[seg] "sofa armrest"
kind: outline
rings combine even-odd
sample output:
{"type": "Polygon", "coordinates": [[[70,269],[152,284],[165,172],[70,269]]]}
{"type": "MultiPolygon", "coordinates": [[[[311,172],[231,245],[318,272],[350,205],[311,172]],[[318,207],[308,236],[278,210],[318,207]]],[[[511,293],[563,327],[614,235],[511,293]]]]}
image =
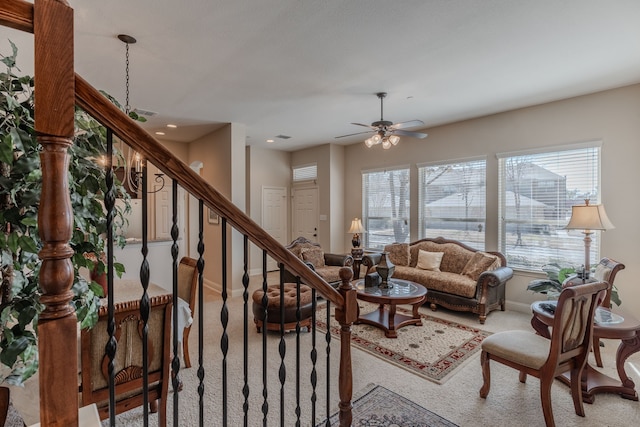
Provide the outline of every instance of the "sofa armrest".
{"type": "Polygon", "coordinates": [[[329,266],[333,266],[350,267],[353,265],[353,259],[351,255],[345,254],[338,254],[324,253],[325,265],[329,266]]]}
{"type": "MultiPolygon", "coordinates": [[[[296,276],[291,272],[285,268],[283,275],[283,283],[296,283],[296,276]]],[[[302,262],[309,267],[312,271],[316,271],[312,263],[305,261],[302,262]]]]}
{"type": "Polygon", "coordinates": [[[362,265],[367,267],[369,269],[377,265],[380,261],[381,257],[381,253],[371,253],[364,255],[362,258],[362,265]]]}
{"type": "Polygon", "coordinates": [[[478,282],[479,285],[485,283],[489,286],[493,287],[504,283],[513,277],[513,270],[509,267],[499,267],[498,269],[483,272],[479,277],[478,282]]]}

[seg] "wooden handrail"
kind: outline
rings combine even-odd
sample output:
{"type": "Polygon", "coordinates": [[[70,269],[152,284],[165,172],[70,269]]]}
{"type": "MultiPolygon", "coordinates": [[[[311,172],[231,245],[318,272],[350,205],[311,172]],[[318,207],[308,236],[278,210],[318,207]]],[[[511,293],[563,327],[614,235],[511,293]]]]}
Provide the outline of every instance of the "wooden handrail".
{"type": "Polygon", "coordinates": [[[34,13],[33,4],[23,0],[3,0],[2,8],[0,8],[0,26],[4,26],[31,33],[33,33],[33,17],[34,13]]]}
{"type": "Polygon", "coordinates": [[[255,245],[268,252],[270,256],[301,278],[303,282],[316,289],[327,299],[339,307],[344,307],[344,298],[325,281],[265,231],[247,215],[197,174],[187,165],[176,157],[110,101],[81,77],[75,74],[76,104],[105,126],[111,129],[117,136],[151,162],[169,177],[178,181],[180,185],[197,198],[202,200],[205,205],[223,217],[240,232],[248,236],[255,245]]]}

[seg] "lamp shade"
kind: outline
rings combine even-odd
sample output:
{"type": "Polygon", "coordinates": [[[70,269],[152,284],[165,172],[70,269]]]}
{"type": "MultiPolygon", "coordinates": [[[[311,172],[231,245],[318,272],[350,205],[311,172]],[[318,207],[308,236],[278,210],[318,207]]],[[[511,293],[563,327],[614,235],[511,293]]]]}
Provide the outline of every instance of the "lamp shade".
{"type": "Polygon", "coordinates": [[[607,230],[615,228],[609,219],[602,204],[598,205],[590,205],[588,200],[586,200],[584,205],[578,205],[572,206],[572,213],[570,221],[565,228],[568,229],[593,230],[607,230]]]}
{"type": "Polygon", "coordinates": [[[366,232],[366,231],[363,226],[361,221],[359,218],[355,218],[351,223],[350,230],[349,228],[348,233],[356,234],[358,233],[362,233],[366,232]]]}

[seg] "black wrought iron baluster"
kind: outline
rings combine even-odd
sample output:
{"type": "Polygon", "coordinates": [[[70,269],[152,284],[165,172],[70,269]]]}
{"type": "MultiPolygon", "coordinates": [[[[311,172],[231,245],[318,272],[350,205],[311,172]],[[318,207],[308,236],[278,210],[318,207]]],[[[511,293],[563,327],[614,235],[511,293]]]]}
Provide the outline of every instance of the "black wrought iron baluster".
{"type": "MultiPolygon", "coordinates": [[[[316,411],[317,393],[316,389],[317,383],[317,372],[316,367],[317,359],[316,336],[317,329],[316,326],[316,313],[317,305],[316,290],[312,288],[312,326],[311,335],[312,347],[310,357],[312,364],[312,368],[310,378],[312,388],[311,399],[311,419],[313,424],[315,425],[316,415],[316,411]]],[[[299,276],[297,280],[298,284],[300,281],[299,276]]]]}
{"type": "Polygon", "coordinates": [[[280,425],[284,427],[285,406],[284,408],[285,394],[286,368],[285,364],[286,348],[286,343],[284,338],[285,330],[285,304],[284,269],[281,265],[279,278],[280,294],[280,330],[279,353],[281,360],[279,370],[279,380],[281,385],[280,390],[280,425]]]}
{"type": "Polygon", "coordinates": [[[300,282],[298,279],[296,282],[296,366],[295,379],[296,383],[295,387],[296,409],[295,408],[296,420],[296,426],[299,427],[300,425],[301,408],[300,407],[300,338],[301,326],[300,328],[301,313],[300,304],[301,306],[300,295],[300,282]]]}
{"type": "Polygon", "coordinates": [[[114,253],[113,240],[114,239],[113,226],[115,199],[114,175],[113,170],[113,133],[111,129],[107,129],[106,166],[106,179],[105,177],[106,190],[104,201],[106,212],[106,220],[107,240],[106,244],[107,262],[107,288],[108,316],[107,331],[109,338],[105,346],[105,352],[108,358],[109,404],[109,423],[111,427],[115,427],[115,367],[114,363],[117,346],[117,340],[115,339],[114,298],[113,273],[113,257],[114,253]]]}
{"type": "Polygon", "coordinates": [[[199,257],[197,262],[198,276],[198,362],[198,373],[199,383],[198,387],[199,403],[199,426],[204,427],[204,383],[205,371],[203,365],[204,329],[204,317],[203,313],[204,307],[203,282],[204,260],[203,255],[205,250],[203,233],[204,219],[204,205],[202,200],[199,200],[198,217],[198,249],[199,257]]]}
{"type": "Polygon", "coordinates": [[[221,338],[222,364],[222,422],[224,427],[227,427],[228,417],[228,395],[227,366],[228,340],[227,328],[228,322],[228,311],[227,300],[228,296],[227,289],[227,263],[228,259],[227,254],[227,235],[226,218],[223,217],[221,223],[222,238],[221,241],[222,265],[222,296],[221,321],[223,330],[221,338]]]}
{"type": "Polygon", "coordinates": [[[262,392],[263,398],[262,410],[263,416],[263,426],[267,427],[267,416],[269,407],[268,402],[268,397],[267,364],[267,343],[268,299],[267,292],[268,288],[267,281],[267,252],[263,249],[262,256],[262,279],[263,277],[262,288],[263,292],[262,303],[263,314],[262,321],[262,361],[263,383],[263,388],[262,392]]]}
{"type": "Polygon", "coordinates": [[[179,419],[179,390],[181,382],[179,373],[181,362],[179,355],[178,326],[179,328],[178,315],[178,304],[177,304],[179,292],[178,283],[178,259],[179,249],[178,240],[179,236],[178,217],[178,202],[177,204],[178,185],[176,179],[172,180],[172,220],[171,235],[173,242],[171,247],[171,251],[173,266],[173,296],[174,308],[172,312],[173,332],[173,343],[172,376],[173,398],[173,425],[177,426],[179,419]]]}
{"type": "Polygon", "coordinates": [[[243,361],[244,383],[242,391],[244,398],[243,406],[244,420],[243,427],[248,427],[249,393],[250,391],[248,383],[248,344],[249,318],[248,299],[249,295],[248,290],[249,283],[248,264],[248,259],[249,250],[248,241],[248,236],[244,235],[243,240],[243,250],[244,254],[243,265],[244,270],[242,279],[243,287],[244,320],[243,331],[243,361]]]}
{"type": "Polygon", "coordinates": [[[326,410],[326,426],[330,427],[329,417],[330,419],[330,377],[331,369],[330,371],[331,335],[331,304],[329,300],[327,300],[326,307],[326,324],[327,324],[325,336],[326,344],[326,386],[326,400],[325,404],[326,410]]]}
{"type": "Polygon", "coordinates": [[[142,354],[143,376],[143,406],[144,414],[143,423],[144,427],[148,427],[149,421],[149,391],[148,342],[148,323],[150,312],[150,301],[148,293],[149,277],[148,244],[148,206],[147,183],[147,163],[146,159],[142,161],[142,247],[141,251],[143,258],[140,269],[140,278],[143,290],[140,302],[140,310],[142,325],[142,354]]]}

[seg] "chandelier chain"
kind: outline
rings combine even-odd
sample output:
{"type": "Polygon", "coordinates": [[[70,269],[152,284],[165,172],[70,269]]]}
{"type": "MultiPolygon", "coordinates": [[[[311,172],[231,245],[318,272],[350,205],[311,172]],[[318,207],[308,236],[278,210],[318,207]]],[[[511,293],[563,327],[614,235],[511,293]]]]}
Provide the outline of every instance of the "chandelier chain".
{"type": "Polygon", "coordinates": [[[129,43],[126,43],[126,94],[126,98],[125,111],[128,115],[130,111],[129,98],[130,93],[129,84],[129,43]]]}

